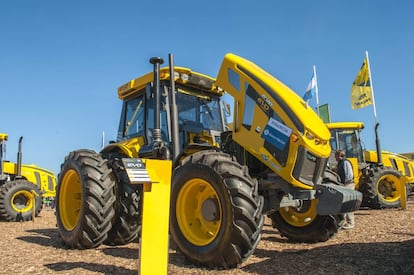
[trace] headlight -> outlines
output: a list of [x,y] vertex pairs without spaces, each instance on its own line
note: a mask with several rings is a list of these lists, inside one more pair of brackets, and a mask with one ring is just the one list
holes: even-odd
[[180,79],[183,81],[188,81],[189,79],[189,75],[187,74],[180,74]]

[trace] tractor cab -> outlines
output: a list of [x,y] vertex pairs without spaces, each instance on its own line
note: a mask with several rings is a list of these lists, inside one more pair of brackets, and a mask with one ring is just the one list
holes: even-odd
[[[226,127],[223,103],[221,99],[223,92],[215,87],[213,78],[194,72],[187,68],[175,67],[175,94],[178,113],[179,155],[187,155],[201,146],[214,147],[220,147],[220,135]],[[123,100],[123,104],[117,138],[119,144],[129,144],[125,148],[134,143],[133,150],[128,153],[131,157],[146,156],[151,150],[150,146],[154,140],[153,134],[154,118],[154,93],[153,72],[124,84],[118,90],[118,97]],[[168,147],[172,147],[172,115],[170,97],[166,96],[170,91],[170,75],[167,68],[161,68],[159,88],[161,95],[160,118],[161,139]]]
[[334,123],[328,123],[327,125],[331,133],[330,143],[332,150],[331,156],[329,158],[329,164],[332,168],[336,166],[336,161],[334,156],[334,152],[340,149],[345,151],[346,156],[352,163],[355,168],[353,169],[358,169],[358,164],[364,163],[364,150],[360,136],[360,132],[364,127],[363,123],[359,122],[336,122]]

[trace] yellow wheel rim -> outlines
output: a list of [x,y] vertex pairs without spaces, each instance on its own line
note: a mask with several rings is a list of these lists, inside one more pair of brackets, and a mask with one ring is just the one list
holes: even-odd
[[196,178],[186,182],[180,190],[177,196],[176,207],[176,215],[179,228],[186,239],[193,244],[199,246],[204,246],[209,244],[215,239],[219,231],[222,221],[222,213],[218,195],[214,188],[206,181],[202,179]]
[[78,223],[81,208],[82,196],[81,190],[82,185],[78,173],[74,170],[70,168],[64,175],[60,183],[59,202],[59,213],[62,224],[67,231],[73,230]]
[[298,208],[292,207],[284,207],[279,209],[279,212],[282,218],[289,224],[296,227],[303,227],[308,225],[313,221],[314,221],[317,215],[316,208],[317,201],[314,199],[315,200],[307,201],[302,201],[303,205],[302,206]]
[[382,176],[379,180],[377,184],[377,192],[382,199],[382,200],[387,202],[389,203],[393,203],[399,201],[401,197],[402,192],[400,182],[399,184],[400,179],[396,176],[391,174],[387,174],[387,175]]
[[26,190],[21,190],[15,193],[14,193],[11,199],[11,204],[12,208],[15,212],[19,212],[23,213],[29,211],[31,211],[35,204],[33,195],[30,191]]

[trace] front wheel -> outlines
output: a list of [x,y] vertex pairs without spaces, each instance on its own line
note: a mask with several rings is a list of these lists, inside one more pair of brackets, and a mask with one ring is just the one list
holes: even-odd
[[0,218],[7,221],[27,221],[32,219],[33,215],[33,210],[36,217],[39,214],[43,206],[43,201],[40,188],[36,185],[26,180],[16,180],[14,181],[6,182],[0,189]]
[[214,151],[201,151],[186,158],[174,172],[171,202],[171,232],[173,240],[179,249],[186,258],[195,264],[218,268],[232,268],[237,266],[249,257],[254,251],[260,241],[264,218],[262,214],[263,198],[257,194],[257,183],[248,174],[248,170],[233,159],[229,155]]
[[278,229],[281,235],[289,239],[289,241],[311,243],[327,241],[335,235],[343,224],[344,220],[344,215],[329,215],[323,216],[317,214],[316,209],[317,200],[313,200],[303,201],[301,207],[296,208],[294,207],[283,207],[269,216],[271,218],[273,227]]

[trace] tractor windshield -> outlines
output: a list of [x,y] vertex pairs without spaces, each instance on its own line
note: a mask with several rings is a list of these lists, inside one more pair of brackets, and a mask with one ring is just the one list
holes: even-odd
[[364,158],[363,157],[363,150],[358,129],[331,129],[331,135],[330,144],[333,152],[338,149],[346,150],[346,157],[351,158],[357,158],[359,162],[363,162]]
[[214,97],[206,96],[195,96],[188,93],[182,92],[178,92],[177,96],[178,114],[180,127],[192,128],[190,132],[200,132],[204,130],[209,130],[223,132],[223,125],[222,114],[220,106],[221,106],[219,99]]
[[[199,91],[195,92],[186,90],[179,88],[176,94],[176,99],[178,111],[178,120],[180,131],[187,135],[191,133],[192,137],[191,142],[194,142],[194,135],[215,137],[214,139],[217,143],[221,132],[223,132],[225,123],[223,118],[220,98],[214,95],[206,95]],[[139,136],[145,137],[148,144],[152,141],[152,133],[154,122],[154,108],[152,98],[148,99],[145,95],[144,90],[136,96],[124,101],[123,112],[118,133],[118,140],[124,140]],[[164,141],[170,141],[170,139],[167,106],[169,105],[164,103],[164,107],[161,111],[161,133]],[[180,141],[183,144],[191,140]],[[149,85],[146,89],[150,89]],[[200,140],[205,141],[205,139]]]

